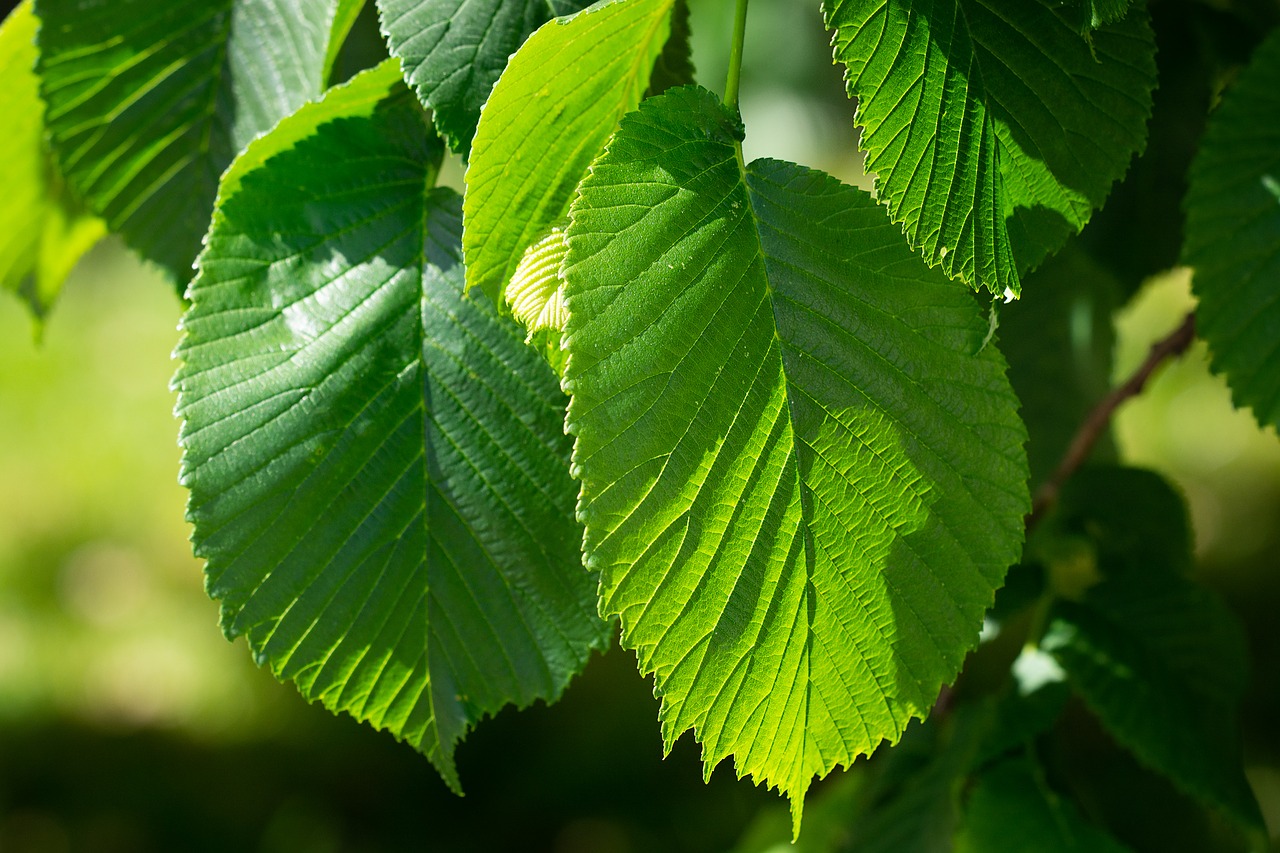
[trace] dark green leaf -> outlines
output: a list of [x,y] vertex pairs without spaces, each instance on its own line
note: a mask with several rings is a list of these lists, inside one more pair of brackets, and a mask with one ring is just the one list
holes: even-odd
[[949,275],[997,294],[1020,291],[1019,272],[1034,267],[1083,227],[1144,141],[1155,77],[1154,46],[1144,10],[1136,9],[1124,20],[1082,36],[1065,6],[1056,0],[828,0],[824,4],[827,26],[834,31],[835,60],[845,63],[849,95],[858,99],[857,117],[868,170],[877,173],[877,196],[929,263],[941,265]]
[[1187,202],[1187,233],[1183,260],[1196,269],[1192,285],[1198,298],[1197,331],[1209,343],[1213,369],[1225,375],[1237,405],[1251,407],[1261,425],[1280,425],[1280,35],[1279,31],[1268,38],[1210,120],[1199,153],[1193,165]]
[[1165,774],[1187,793],[1221,809],[1247,829],[1260,828],[1261,818],[1241,766],[1235,715],[1247,681],[1246,651],[1239,623],[1215,595],[1185,577],[1189,545],[1184,510],[1178,505],[1176,523],[1164,503],[1175,498],[1169,490],[1152,489],[1153,474],[1121,471],[1098,472],[1063,495],[1064,514],[1081,520],[1081,532],[1094,542],[1105,578],[1077,601],[1055,602],[1041,648],[1056,657],[1076,690],[1115,738],[1155,770]]
[[179,284],[187,282],[209,220],[221,173],[248,142],[323,90],[326,52],[337,0],[285,0],[272,4],[238,0],[114,0],[36,0],[40,20],[40,76],[52,147],[60,168],[74,190],[141,254],[165,268]]
[[642,672],[654,674],[666,742],[694,728],[709,768],[731,754],[738,770],[789,794],[797,818],[810,780],[899,736],[910,719],[924,714],[977,640],[985,610],[1019,548],[1027,502],[1023,433],[1001,358],[992,346],[975,356],[987,322],[968,292],[922,266],[869,198],[823,174],[772,160],[741,167],[739,120],[702,89],[680,88],[646,101],[622,125],[583,183],[572,210],[563,274],[569,311],[566,376],[589,564],[601,572],[602,611],[622,619],[624,645],[636,649]]
[[650,85],[655,64],[668,42],[677,0],[616,0],[566,19],[550,22],[533,35],[512,59],[486,105],[476,136],[475,151],[467,172],[463,238],[468,288],[477,287],[498,302],[527,249],[542,240],[566,217],[576,187],[624,114],[635,108]]
[[1049,787],[1040,770],[1031,759],[1024,757],[1006,760],[979,775],[964,811],[963,821],[956,838],[956,853],[1107,853],[1125,853],[1128,849],[1102,829],[1085,821],[1073,804]]
[[523,343],[521,330],[484,300],[462,298],[460,199],[449,189],[431,189],[442,148],[393,64],[357,77],[253,144],[229,175],[191,293],[176,383],[196,552],[207,559],[208,590],[222,601],[226,633],[246,635],[255,655],[310,698],[389,730],[424,752],[456,789],[453,746],[476,721],[508,704],[555,698],[606,637],[607,624],[595,614],[594,580],[580,565],[581,530],[573,521],[574,484],[568,473],[569,441],[561,429],[565,399],[550,368]]

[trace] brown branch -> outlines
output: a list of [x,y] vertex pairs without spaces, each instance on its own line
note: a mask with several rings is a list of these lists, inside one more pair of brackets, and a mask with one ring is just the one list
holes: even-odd
[[1184,353],[1195,338],[1195,313],[1190,311],[1176,329],[1152,346],[1145,361],[1124,383],[1111,390],[1090,412],[1075,434],[1066,452],[1050,478],[1039,487],[1034,496],[1032,510],[1025,520],[1028,534],[1056,503],[1062,486],[1087,459],[1096,443],[1107,427],[1115,411],[1123,402],[1141,393],[1150,378],[1161,364]]

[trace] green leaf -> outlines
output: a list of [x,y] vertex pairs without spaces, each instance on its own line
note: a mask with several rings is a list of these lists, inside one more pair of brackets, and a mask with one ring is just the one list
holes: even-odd
[[978,776],[965,808],[962,823],[956,837],[955,853],[1019,853],[1030,850],[1039,853],[1124,853],[1129,849],[1099,827],[1085,821],[1073,804],[1051,789],[1043,777],[1043,771],[1028,757],[1005,760]]
[[[1246,649],[1240,626],[1217,596],[1186,578],[1185,567],[1189,562],[1185,509],[1152,503],[1150,488],[1123,488],[1123,479],[1095,477],[1091,491],[1080,487],[1062,496],[1066,514],[1081,514],[1081,507],[1091,507],[1095,517],[1110,509],[1112,530],[1124,529],[1137,506],[1147,508],[1135,520],[1137,534],[1117,542],[1103,526],[1085,525],[1094,537],[1105,579],[1087,591],[1081,602],[1057,601],[1040,647],[1054,656],[1068,675],[1072,685],[1117,740],[1188,793],[1224,811],[1248,830],[1261,827],[1261,818],[1242,769],[1235,715],[1247,683]],[[1182,552],[1171,557],[1174,543]]]
[[37,57],[35,41],[37,25],[30,0],[18,5],[0,27],[0,114],[6,116],[6,132],[0,136],[0,185],[5,189],[0,201],[0,289],[17,293],[27,302],[37,320],[43,318],[61,290],[62,284],[79,258],[105,234],[105,224],[89,214],[70,196],[54,169],[43,139],[43,111],[34,70]]
[[466,174],[463,247],[466,260],[468,289],[478,287],[497,302],[526,250],[566,217],[577,185],[623,115],[636,107],[649,87],[654,66],[668,41],[675,0],[616,0],[570,17],[550,22],[537,31],[512,58],[485,106],[475,138],[474,153]]
[[589,4],[586,0],[561,0],[553,6],[548,0],[376,0],[392,55],[401,58],[405,77],[432,111],[436,128],[453,149],[467,157],[482,106],[510,58],[531,33],[554,16],[577,11]]
[[562,345],[563,330],[568,317],[564,299],[564,282],[559,276],[559,269],[569,249],[563,227],[556,227],[542,240],[529,247],[507,286],[504,296],[514,316],[528,331],[526,342],[541,350],[557,373],[562,375],[567,357]]
[[[608,633],[595,611],[594,579],[580,565],[581,528],[573,521],[574,484],[568,473],[570,444],[562,429],[565,398],[551,369],[523,343],[521,329],[482,299],[462,298],[460,199],[452,190],[431,188],[443,148],[394,66],[383,66],[298,112],[276,132],[257,140],[243,156],[257,163],[221,201],[193,284],[176,380],[195,551],[208,560],[207,589],[222,602],[227,635],[245,634],[257,658],[312,699],[388,730],[425,753],[456,790],[459,784],[453,760],[454,745],[479,719],[505,706],[555,698]],[[297,132],[309,120],[313,134]]]
[[53,152],[71,187],[136,250],[168,271],[179,284],[186,282],[208,225],[220,174],[248,142],[323,90],[326,52],[337,0],[286,0],[272,4],[235,0],[113,0],[35,0],[41,22],[39,70]]
[[1143,145],[1155,79],[1154,45],[1144,9],[1136,9],[1121,22],[1098,28],[1086,38],[1070,20],[1070,10],[1057,0],[826,0],[824,10],[837,61],[845,63],[848,93],[859,101],[856,121],[862,128],[861,145],[867,152],[866,169],[877,174],[877,196],[929,263],[976,288],[985,287],[994,293],[1020,293],[1019,273],[1034,267],[1080,230]]
[[1022,429],[1001,358],[991,346],[975,357],[987,320],[968,292],[923,267],[869,198],[823,174],[772,160],[740,166],[740,121],[703,89],[681,88],[645,101],[623,124],[582,185],[571,215],[566,278],[569,412],[588,565],[601,572],[601,612],[622,618],[623,644],[636,650],[641,671],[654,674],[666,744],[691,727],[703,745],[707,769],[733,754],[738,773],[778,787],[790,797],[796,820],[811,779],[897,738],[911,718],[923,715],[977,640],[984,612],[1018,552],[1028,503]]
[[1193,288],[1198,298],[1197,331],[1210,345],[1212,368],[1226,377],[1236,405],[1251,407],[1260,424],[1280,426],[1280,293],[1276,284],[1280,279],[1280,33],[1273,33],[1257,50],[1251,62],[1210,119],[1190,176],[1184,261],[1195,268]]

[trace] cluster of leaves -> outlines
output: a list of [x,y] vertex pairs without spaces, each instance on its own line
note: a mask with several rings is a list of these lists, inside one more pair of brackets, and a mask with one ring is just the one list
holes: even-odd
[[[1145,144],[1158,66],[1148,8],[1136,0],[827,0],[821,11],[853,101],[875,197],[800,164],[743,158],[737,101],[740,26],[724,100],[695,83],[686,0],[375,0],[388,59],[361,64],[347,43],[371,13],[361,0],[26,0],[0,29],[0,97],[14,121],[1,145],[0,282],[44,314],[73,262],[107,230],[168,273],[187,299],[175,381],[194,542],[229,636],[245,635],[258,660],[312,698],[411,742],[459,789],[454,747],[484,715],[556,696],[617,627],[659,696],[666,745],[692,729],[710,770],[722,761],[789,796],[796,832],[810,782],[901,738],[956,677],[985,624],[1019,624],[1028,647],[1007,666],[1007,687],[936,717],[927,759],[905,744],[862,802],[861,845],[909,850],[894,832],[940,833],[960,849],[1124,849],[1048,779],[1034,746],[1074,694],[1138,758],[1257,838],[1261,820],[1240,768],[1231,719],[1246,678],[1239,632],[1221,603],[1187,577],[1191,545],[1179,499],[1153,476],[1117,468],[1075,478],[1022,557],[1029,479],[1046,477],[1078,415],[1033,390],[1074,367],[1045,347],[1097,270],[1079,248],[1058,253],[1085,226]],[[1280,423],[1280,302],[1274,294],[1280,230],[1280,36],[1264,41],[1212,116],[1190,175],[1184,261],[1195,268],[1200,330],[1237,398],[1265,424]],[[465,161],[465,194],[436,184],[443,162]],[[997,341],[993,298],[1023,297]],[[906,810],[934,813],[936,821],[893,822]],[[1086,581],[1052,581],[1083,560]]]

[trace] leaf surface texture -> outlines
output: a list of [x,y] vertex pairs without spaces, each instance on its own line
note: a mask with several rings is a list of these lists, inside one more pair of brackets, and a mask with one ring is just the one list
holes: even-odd
[[462,297],[459,197],[452,190],[431,188],[443,148],[393,63],[363,74],[282,125],[286,146],[264,136],[243,155],[260,166],[228,175],[239,187],[222,198],[191,294],[176,383],[196,552],[207,559],[207,589],[222,601],[224,630],[246,636],[255,655],[310,698],[390,731],[426,754],[456,790],[453,747],[472,725],[506,705],[554,698],[606,638],[607,624],[595,614],[594,580],[580,565],[581,528],[573,521],[574,486],[568,472],[570,444],[562,429],[565,398],[549,365],[523,343],[523,331],[482,299]]
[[869,198],[823,174],[772,160],[740,166],[740,121],[703,89],[680,88],[646,101],[626,119],[583,183],[571,214],[563,273],[566,283],[569,411],[588,565],[600,571],[602,611],[621,620],[624,645],[636,650],[641,671],[654,674],[667,746],[687,728],[696,731],[708,769],[732,754],[739,772],[778,787],[791,798],[795,819],[811,779],[897,738],[910,719],[928,712],[941,684],[955,676],[1008,565],[1017,557],[1027,499],[1023,433],[1001,358],[992,346],[976,353],[987,327],[970,293],[923,267]]

